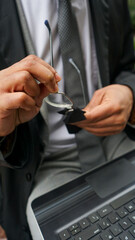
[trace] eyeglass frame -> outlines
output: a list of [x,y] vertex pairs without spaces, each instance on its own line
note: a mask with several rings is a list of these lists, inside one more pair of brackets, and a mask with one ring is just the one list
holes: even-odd
[[[71,65],[72,63],[73,68],[74,67],[78,74],[80,81],[82,89],[83,96],[84,102],[84,106],[86,106],[86,100],[85,96],[84,87],[83,83],[80,69],[79,69],[75,63],[72,58],[68,58],[70,59],[68,60]],[[53,50],[52,37],[52,33],[50,25],[48,20],[45,20],[44,23],[48,30],[49,34],[50,46],[51,62],[51,66],[54,67],[53,54]],[[51,103],[48,99],[49,95],[54,94],[60,94],[64,96],[65,96],[66,99],[71,103],[71,107],[67,108],[68,107],[64,107],[71,111],[71,110],[75,109],[73,108],[74,104],[73,101],[64,93],[66,92],[59,92],[59,91],[56,93],[51,93],[47,96],[45,100],[48,104],[58,108],[62,108],[60,106],[56,106],[52,104]]]

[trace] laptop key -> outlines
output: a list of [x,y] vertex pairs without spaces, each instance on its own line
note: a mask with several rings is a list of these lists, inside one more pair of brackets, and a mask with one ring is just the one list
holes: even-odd
[[70,235],[68,231],[67,230],[63,230],[60,234],[59,232],[59,236],[61,240],[66,240],[70,239],[71,236]]
[[94,227],[94,225],[82,231],[79,235],[75,237],[75,240],[88,240],[100,233],[101,231],[98,226],[95,225]]
[[93,213],[87,217],[89,218],[89,219],[91,223],[94,223],[98,221],[99,220],[99,216],[95,213]]
[[109,240],[113,239],[113,235],[108,231],[104,231],[106,232],[103,232],[100,236],[102,240]]
[[128,217],[130,221],[134,224],[135,224],[135,213],[133,213]]
[[80,221],[79,222],[80,225],[82,229],[83,229],[87,228],[90,224],[86,218],[85,218]]
[[123,207],[121,207],[121,208],[117,210],[117,214],[118,214],[120,218],[123,218],[128,215],[128,214],[127,210]]
[[123,233],[120,237],[120,240],[134,240],[130,233],[126,232],[127,233]]
[[111,205],[115,210],[119,208],[130,201],[135,198],[135,190],[132,191],[127,194],[126,194],[123,196],[115,200],[111,203]]
[[77,228],[78,228],[78,224],[74,224],[68,228],[70,229],[68,230],[72,231]]
[[130,203],[125,206],[125,207],[129,213],[133,212],[135,209],[135,205],[132,203]]
[[103,230],[109,227],[110,225],[110,223],[105,219],[103,219],[98,222],[98,223],[102,229]]
[[119,219],[118,215],[115,214],[117,213],[112,212],[114,213],[110,213],[107,217],[112,224],[116,223]]
[[125,220],[121,220],[119,223],[120,225],[123,229],[124,230],[128,229],[131,225],[131,224],[128,219],[123,219]]
[[135,226],[133,226],[129,231],[134,238],[135,238]]
[[121,232],[122,234],[122,229],[121,228],[118,224],[113,224],[115,225],[111,226],[110,230],[115,237],[117,237]]
[[71,232],[73,236],[80,232],[81,231],[80,228],[77,228],[75,229]]
[[92,238],[92,240],[101,240],[100,236],[95,236],[97,237]]
[[98,214],[99,214],[101,218],[102,216],[102,218],[109,214],[109,213],[113,211],[112,210],[111,206],[107,205],[109,206],[106,206],[102,208],[99,210],[98,209]]
[[73,239],[74,240],[85,240],[87,239],[83,236],[78,236]]

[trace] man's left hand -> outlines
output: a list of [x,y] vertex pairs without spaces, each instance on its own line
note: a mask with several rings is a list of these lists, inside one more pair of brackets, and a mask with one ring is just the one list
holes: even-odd
[[74,123],[73,125],[75,125],[88,131],[98,136],[106,136],[116,134],[122,131],[125,127],[130,116],[131,111],[133,106],[133,95],[132,91],[129,87],[124,85],[115,84],[103,88],[96,91],[88,105],[83,109],[86,113],[85,114],[86,120]]

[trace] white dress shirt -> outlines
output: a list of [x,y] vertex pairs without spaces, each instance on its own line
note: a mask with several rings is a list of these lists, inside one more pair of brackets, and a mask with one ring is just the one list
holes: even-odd
[[[64,92],[64,87],[63,68],[62,59],[60,54],[59,41],[57,22],[57,16],[58,0],[21,0],[24,11],[29,29],[35,50],[36,55],[43,59],[50,64],[50,58],[49,37],[48,30],[44,24],[44,22],[47,18],[50,24],[53,36],[53,46],[54,62],[54,66],[58,73],[61,75],[62,79],[59,84],[59,90]],[[78,25],[81,42],[84,58],[86,71],[88,91],[89,95],[89,99],[91,98],[93,93],[97,87],[97,81],[91,80],[91,36],[90,13],[89,9],[88,0],[71,0],[72,7],[76,17]],[[70,147],[76,144],[75,141],[75,134],[69,134],[66,127],[63,122],[61,115],[57,113],[58,109],[54,107],[48,106],[48,115],[49,133],[50,131],[49,138],[48,153],[55,152],[60,149]]]

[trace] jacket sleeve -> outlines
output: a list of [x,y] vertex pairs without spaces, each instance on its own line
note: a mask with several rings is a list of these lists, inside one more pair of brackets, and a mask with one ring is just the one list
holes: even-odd
[[[110,19],[110,35],[109,50],[110,72],[110,79],[111,83],[124,84],[128,86],[132,89],[134,98],[135,101],[135,72],[134,74],[135,68],[134,70],[135,59],[133,43],[133,30],[132,26],[128,7],[127,0],[125,0],[119,1],[115,0],[116,3],[111,5],[110,8],[112,7]],[[117,6],[120,1],[122,5]]]
[[47,130],[46,125],[40,113],[36,116],[36,117],[29,122],[19,125],[15,131],[12,135],[12,139],[11,146],[8,147],[8,138],[11,136],[7,136],[7,140],[5,139],[6,141],[3,141],[3,145],[0,149],[0,166],[2,166],[17,169],[21,169],[35,159],[40,161],[44,153],[48,134],[47,135]]
[[[135,102],[135,68],[134,70],[135,59],[133,43],[133,30],[130,17],[127,0],[117,1],[118,0],[113,1],[115,0],[109,2],[111,3],[110,10],[111,8],[110,15],[110,35],[109,50],[110,72],[110,83],[113,84],[119,84],[128,86],[132,91],[133,93],[134,103],[130,118],[129,120],[131,124],[135,124],[135,106],[134,108]],[[132,127],[132,125],[127,125],[125,129],[126,132],[129,137],[133,140],[135,140],[135,128]]]

